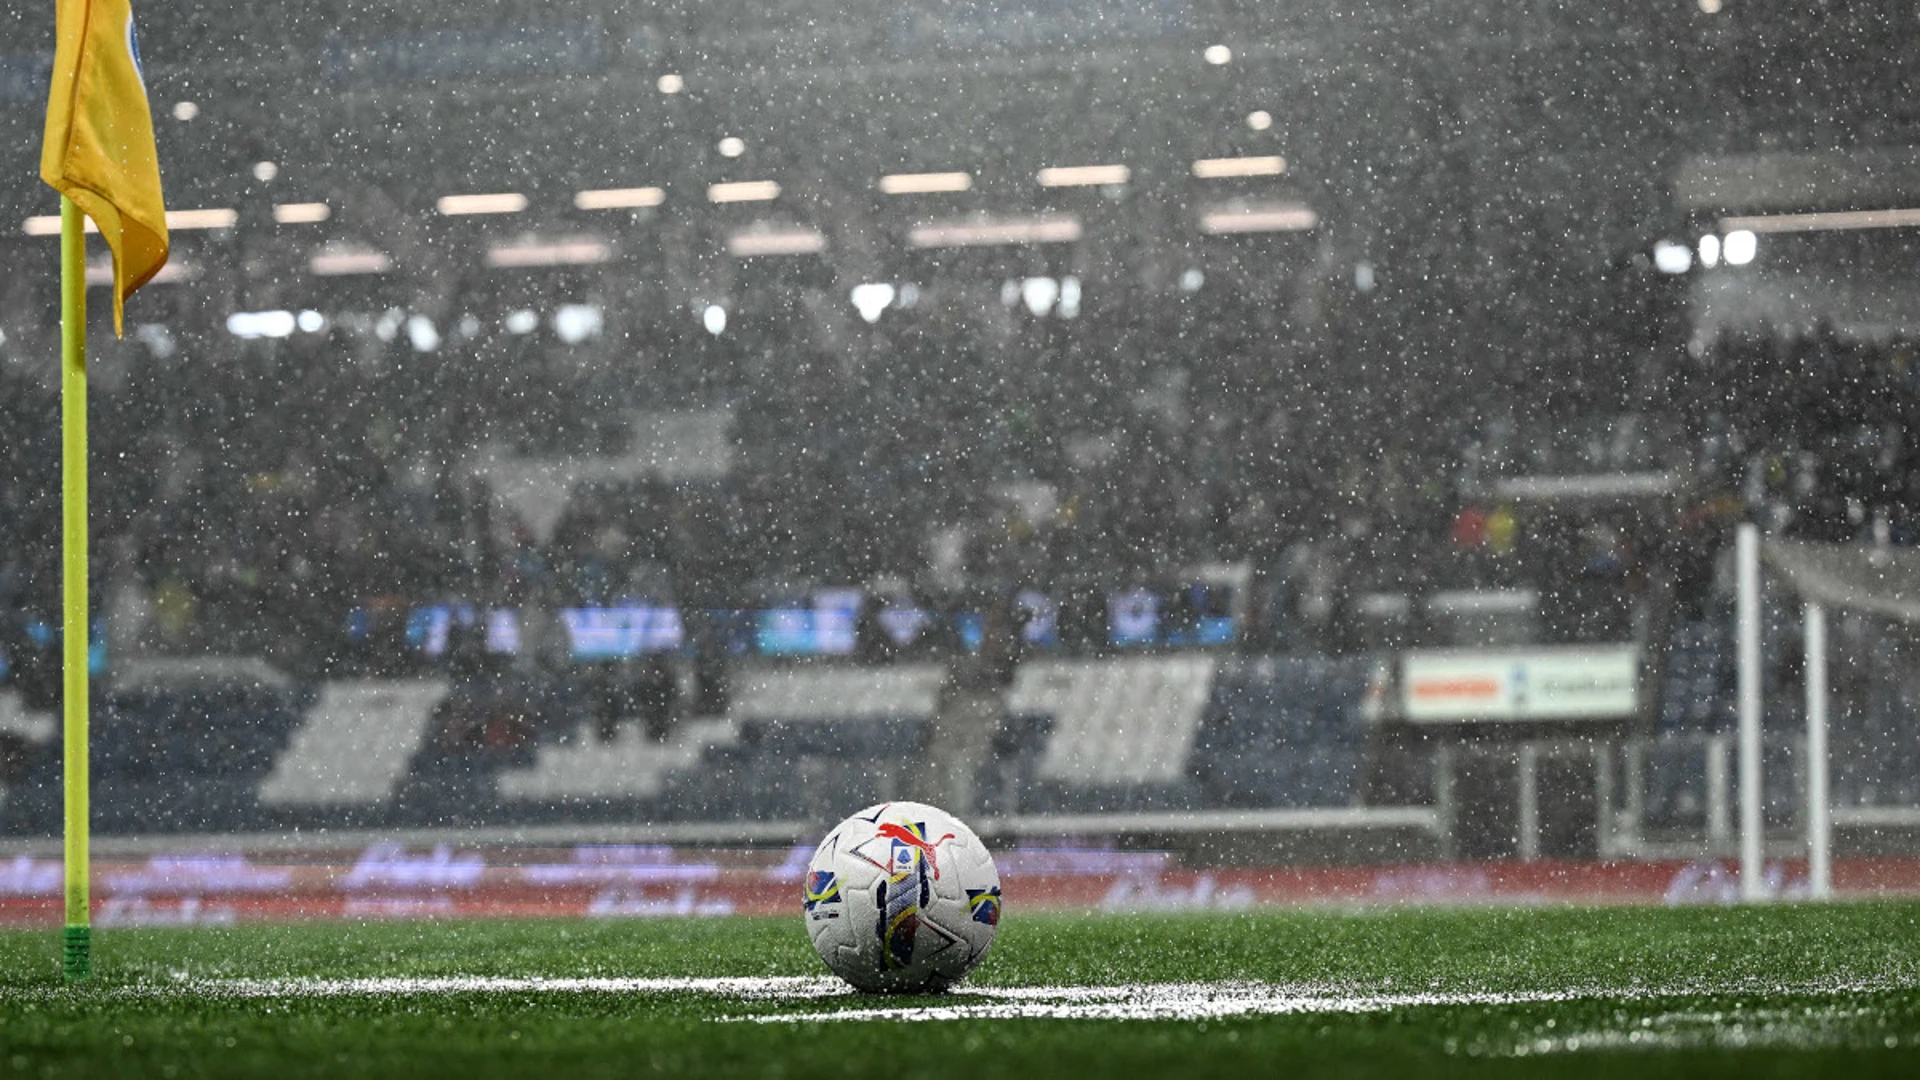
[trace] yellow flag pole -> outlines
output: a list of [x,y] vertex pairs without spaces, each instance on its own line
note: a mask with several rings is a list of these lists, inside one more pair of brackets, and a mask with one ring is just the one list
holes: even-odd
[[64,974],[71,981],[90,977],[89,748],[89,674],[88,469],[85,246],[82,213],[70,199],[62,196],[62,457],[64,632],[64,821],[65,917],[63,939]]

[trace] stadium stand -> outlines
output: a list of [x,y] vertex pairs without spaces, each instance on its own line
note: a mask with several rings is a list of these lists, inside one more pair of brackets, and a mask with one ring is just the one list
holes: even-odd
[[1225,664],[1215,684],[1206,722],[1196,742],[1192,769],[1210,806],[1237,808],[1339,806],[1357,804],[1360,759],[1365,730],[1362,706],[1372,678],[1373,661],[1367,658],[1265,657],[1236,659]]
[[662,743],[649,739],[635,726],[622,727],[611,742],[591,741],[583,735],[568,741],[545,742],[537,747],[533,764],[524,768],[506,767],[499,772],[498,789],[501,799],[534,802],[559,802],[589,800],[659,800],[670,774],[696,770],[712,748],[723,748],[737,742],[737,726],[726,718],[695,718],[677,725],[671,736]]
[[425,739],[434,707],[451,692],[447,680],[355,680],[329,683],[258,790],[260,802],[269,807],[300,808],[383,804],[395,794],[414,753]]
[[[101,793],[94,803],[94,826],[104,833],[213,831],[246,827],[258,821],[258,790],[299,722],[305,698],[297,689],[255,684],[210,684],[182,686],[153,686],[116,690],[99,700],[94,717],[91,752],[95,789]],[[17,826],[33,830],[52,829],[60,819],[61,746],[51,739],[32,752],[16,797],[6,809]]]
[[1186,779],[1186,763],[1207,702],[1215,666],[1210,656],[1177,656],[1156,658],[1074,662],[1034,662],[1022,667],[1008,696],[1010,710],[1017,715],[1051,715],[1051,731],[1036,771],[1041,779],[1076,788],[1179,784]]

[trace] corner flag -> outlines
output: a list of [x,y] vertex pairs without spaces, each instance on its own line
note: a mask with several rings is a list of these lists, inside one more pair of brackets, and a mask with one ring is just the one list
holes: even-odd
[[43,180],[67,197],[95,222],[113,253],[115,331],[123,333],[123,301],[160,271],[168,259],[169,244],[152,123],[129,0],[57,0],[57,41],[40,169]]
[[69,980],[87,979],[91,972],[89,741],[89,617],[86,310],[84,215],[94,221],[113,252],[115,331],[122,334],[124,300],[165,266],[169,247],[155,141],[129,0],[57,0],[56,44],[40,176],[61,193],[63,626],[63,746],[65,906],[62,965]]

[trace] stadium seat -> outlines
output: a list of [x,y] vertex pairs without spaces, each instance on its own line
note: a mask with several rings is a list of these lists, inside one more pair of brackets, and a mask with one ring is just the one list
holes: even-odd
[[382,804],[391,798],[425,736],[434,706],[451,691],[446,680],[357,680],[329,683],[259,790],[261,803],[271,806],[306,807]]

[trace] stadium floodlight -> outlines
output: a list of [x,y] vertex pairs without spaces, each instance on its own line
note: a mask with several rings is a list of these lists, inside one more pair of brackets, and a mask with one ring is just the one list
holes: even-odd
[[728,237],[727,248],[729,254],[740,258],[813,254],[824,251],[827,245],[826,236],[817,230],[801,227],[772,227],[763,225],[735,232]]
[[1058,281],[1050,277],[1039,276],[1025,279],[1021,287],[1021,295],[1029,312],[1037,317],[1043,317],[1051,313],[1060,295],[1060,287]]
[[1667,241],[1660,241],[1654,245],[1652,253],[1654,265],[1660,272],[1668,274],[1684,274],[1692,268],[1693,254],[1690,248],[1683,244]]
[[496,268],[517,268],[600,264],[611,260],[614,251],[608,241],[590,236],[575,236],[549,241],[531,239],[492,245],[487,252],[487,265]]
[[1250,129],[1256,131],[1267,131],[1272,125],[1273,119],[1271,113],[1265,110],[1255,110],[1248,114],[1245,122]]
[[203,209],[166,211],[165,217],[168,230],[216,229],[231,228],[237,223],[238,212],[230,208],[207,208]]
[[1260,156],[1204,159],[1196,160],[1192,166],[1192,173],[1196,178],[1205,179],[1236,178],[1281,175],[1287,171],[1286,158],[1276,155]]
[[702,312],[702,321],[705,328],[711,335],[718,336],[725,332],[727,324],[727,312],[724,306],[716,304],[710,304],[705,306]]
[[1721,253],[1721,241],[1718,235],[1710,233],[1701,236],[1698,242],[1698,254],[1702,266],[1709,269],[1714,267],[1718,264]]
[[909,229],[908,246],[919,249],[948,247],[998,246],[1072,242],[1078,241],[1083,233],[1081,222],[1075,215],[1024,218],[982,218],[920,224]]
[[264,183],[270,182],[279,176],[279,168],[276,162],[268,160],[263,160],[255,163],[252,169],[252,174],[256,180]]
[[327,203],[320,202],[276,204],[273,209],[274,220],[280,224],[310,224],[324,222],[330,218],[331,210]]
[[870,324],[875,323],[887,307],[892,304],[897,295],[895,287],[888,283],[863,283],[852,288],[850,298],[863,320]]
[[1037,181],[1041,186],[1050,188],[1082,186],[1100,186],[1125,184],[1130,180],[1131,172],[1127,165],[1111,165],[1056,167],[1042,168],[1037,175]]
[[577,344],[602,333],[604,328],[604,311],[598,304],[560,304],[552,316],[552,325],[556,335],[563,343]]
[[1920,227],[1920,208],[1892,208],[1877,210],[1725,217],[1719,221],[1722,232],[1745,231],[1756,233],[1789,233],[1823,231],[1846,231],[1867,229]]
[[1757,236],[1752,230],[1739,229],[1728,233],[1722,243],[1722,255],[1727,264],[1735,266],[1744,265],[1752,262],[1757,252]]
[[[23,223],[23,232],[30,236],[58,236],[61,232],[61,218],[57,215],[28,216]],[[86,232],[94,233],[99,231],[91,218],[83,218]]]
[[584,190],[576,193],[573,200],[576,208],[584,210],[650,208],[662,205],[665,199],[664,189],[655,186],[629,188]]
[[186,122],[191,121],[198,117],[200,110],[198,105],[191,101],[180,101],[175,103],[172,109],[172,115],[177,121]]
[[297,326],[297,319],[294,313],[283,309],[257,312],[235,312],[228,317],[226,325],[232,335],[245,339],[270,338],[285,338],[291,336]]
[[404,326],[411,346],[416,352],[425,353],[437,350],[442,340],[439,331],[427,316],[419,314],[412,314],[407,317]]
[[523,211],[528,207],[528,197],[519,193],[506,192],[481,194],[451,195],[440,197],[435,204],[440,215],[452,216],[515,213]]
[[1207,47],[1203,52],[1203,58],[1208,65],[1220,66],[1228,64],[1233,60],[1232,50],[1224,44],[1215,44]]
[[[199,275],[200,269],[197,263],[173,256],[150,280],[150,284],[158,285],[195,280]],[[89,287],[111,285],[115,281],[113,264],[110,257],[87,263],[83,279]]]
[[387,254],[373,249],[356,247],[340,247],[320,250],[309,259],[309,271],[316,276],[342,276],[386,273],[392,269],[392,260]]
[[729,158],[738,158],[745,152],[746,147],[743,139],[735,136],[729,136],[721,139],[717,146],[718,152],[723,156]]
[[1307,205],[1296,203],[1276,203],[1218,206],[1203,210],[1199,222],[1200,232],[1209,235],[1222,235],[1277,232],[1302,232],[1314,230],[1319,224],[1318,214]]
[[972,179],[969,173],[963,171],[891,174],[880,178],[878,185],[882,192],[891,195],[965,192],[972,188]]
[[683,77],[675,73],[669,73],[660,75],[655,85],[659,93],[666,95],[671,95],[679,93],[683,90],[685,85]]
[[716,182],[710,185],[708,191],[709,200],[716,204],[777,200],[781,192],[780,184],[773,181]]

